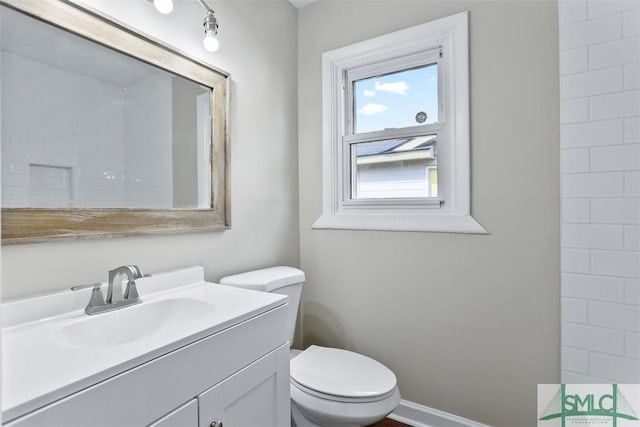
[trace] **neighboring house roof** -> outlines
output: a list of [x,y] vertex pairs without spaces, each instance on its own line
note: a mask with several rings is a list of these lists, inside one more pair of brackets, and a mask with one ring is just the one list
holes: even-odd
[[424,136],[380,141],[372,143],[358,144],[356,153],[357,159],[357,164],[368,164],[392,162],[407,160],[417,160],[421,159],[428,160],[435,160],[435,153],[434,146],[436,139],[435,135]]
[[382,154],[391,150],[408,141],[408,139],[395,139],[391,140],[378,141],[371,143],[366,143],[358,144],[356,150],[357,156],[359,157]]

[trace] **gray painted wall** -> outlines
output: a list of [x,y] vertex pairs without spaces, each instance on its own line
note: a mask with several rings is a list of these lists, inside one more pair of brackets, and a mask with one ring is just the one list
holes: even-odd
[[[404,399],[494,425],[536,425],[536,383],[559,383],[560,298],[559,277],[559,102],[557,2],[551,1],[423,1],[319,1],[299,10],[298,31],[300,217],[301,265],[307,274],[301,315],[303,345],[322,344],[352,349],[380,360],[396,372]],[[321,52],[459,12],[470,10],[472,214],[492,234],[485,235],[311,230],[311,225],[321,213]]]
[[231,73],[231,182],[232,228],[225,232],[137,237],[11,246],[2,248],[2,298],[8,299],[67,288],[73,284],[107,280],[107,269],[123,264],[135,263],[148,272],[196,264],[204,264],[206,277],[213,281],[232,272],[277,264],[299,265],[297,160],[296,9],[286,1],[262,1],[218,2],[215,10],[221,26],[220,33],[221,49],[213,55],[202,48],[202,20],[206,12],[196,1],[176,0],[174,14],[161,16],[148,2],[121,0],[88,0],[89,4],[154,37],[158,38]]

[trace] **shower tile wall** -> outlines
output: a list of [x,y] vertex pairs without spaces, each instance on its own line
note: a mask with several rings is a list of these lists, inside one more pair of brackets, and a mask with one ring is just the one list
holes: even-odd
[[[3,207],[27,206],[40,205],[37,199],[32,200],[29,184],[30,165],[70,168],[73,181],[82,176],[82,184],[74,187],[75,196],[79,201],[107,203],[122,197],[123,187],[121,181],[108,179],[107,175],[112,176],[123,175],[122,166],[118,160],[122,155],[123,147],[122,92],[121,88],[50,66],[4,51],[2,59],[2,160],[3,182],[2,201]],[[83,142],[97,137],[101,144],[95,148],[87,147]],[[69,207],[69,200],[57,200],[56,207]],[[68,91],[59,89],[71,85],[78,90]],[[100,103],[99,99],[113,99],[113,103]],[[75,123],[72,128],[61,125],[70,122]],[[94,111],[90,116],[85,111]]]
[[562,381],[566,383],[640,383],[640,98],[640,0],[559,0],[560,35],[562,192]]
[[125,148],[124,164],[124,199],[127,206],[145,208],[165,208],[173,206],[172,145],[172,81],[168,75],[159,73],[144,78],[129,86],[125,92],[124,122],[125,126],[124,144]]
[[[1,60],[2,108],[2,207],[117,207],[135,201],[138,207],[170,206],[172,201],[171,174],[166,173],[171,162],[171,110],[158,111],[159,105],[170,106],[171,88],[170,78],[151,77],[132,85],[124,91],[121,86],[38,62],[9,52],[3,52]],[[137,96],[137,83],[142,86],[157,88],[150,97]],[[155,123],[153,129],[137,130],[137,123]],[[141,141],[148,141],[134,150],[127,148]],[[51,180],[50,184],[43,184],[48,176]]]

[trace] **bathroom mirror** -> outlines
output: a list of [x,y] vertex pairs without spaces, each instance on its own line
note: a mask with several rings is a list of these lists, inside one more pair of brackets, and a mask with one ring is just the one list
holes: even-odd
[[10,244],[76,238],[221,229],[229,226],[227,121],[228,75],[113,21],[73,0],[0,0],[0,141],[2,164],[2,244]]

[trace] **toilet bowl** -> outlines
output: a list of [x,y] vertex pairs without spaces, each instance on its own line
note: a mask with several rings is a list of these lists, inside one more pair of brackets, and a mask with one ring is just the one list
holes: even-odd
[[[400,401],[400,395],[395,374],[384,365],[366,356],[346,350],[312,345],[304,351],[291,350],[290,371],[291,376],[290,380],[292,425],[299,427],[329,426],[336,427],[348,427],[363,426],[374,423],[385,417],[397,407]],[[272,292],[289,296],[289,336],[292,343],[300,296],[305,277],[301,270],[290,267],[274,267],[226,277],[220,280],[220,284],[267,292]]]
[[371,424],[385,417],[397,407],[400,397],[395,375],[383,365],[372,359],[354,352],[327,347],[311,346],[291,360],[291,379],[290,384],[292,404],[292,419],[297,427],[325,426],[361,426]]

